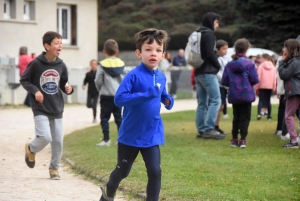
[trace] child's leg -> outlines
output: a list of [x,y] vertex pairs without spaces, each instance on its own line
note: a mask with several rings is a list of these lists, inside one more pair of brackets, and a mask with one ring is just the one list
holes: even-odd
[[259,90],[259,96],[258,109],[257,114],[260,115],[261,115],[261,112],[263,104],[264,91],[260,89]]
[[52,138],[51,147],[51,157],[50,168],[53,169],[59,169],[62,155],[63,143],[63,119],[61,118],[59,119],[50,119],[50,125]]
[[144,148],[140,150],[144,160],[147,171],[148,177],[148,181],[146,193],[147,193],[147,197],[146,201],[158,201],[159,199],[159,195],[161,187],[161,169],[160,164],[161,160],[160,155],[160,150],[158,145],[148,148]]
[[224,94],[221,94],[221,99],[223,95],[224,97],[224,102],[222,99],[222,104],[224,105],[223,110],[223,115],[227,115],[227,89],[223,88],[222,93]]
[[289,97],[286,101],[285,118],[286,125],[289,133],[290,134],[290,138],[293,143],[297,141],[297,135],[295,125],[294,116],[295,118],[295,113],[299,106],[300,98],[296,96],[291,96],[293,97]]
[[86,104],[87,108],[91,108],[92,106],[91,102],[92,98],[90,94],[88,92],[87,96],[87,100]]
[[120,127],[122,122],[122,107],[117,107],[119,106],[114,105],[113,113],[114,117],[114,120],[117,126],[118,130],[119,130]]
[[98,95],[95,96],[95,94],[92,98],[92,104],[93,114],[93,118],[96,119],[97,111],[97,105],[98,99]]
[[40,151],[49,144],[52,140],[50,128],[49,124],[49,119],[47,116],[41,115],[39,115],[34,117],[35,127],[35,131],[36,137],[30,142],[30,146],[29,147],[31,152],[36,153]]
[[272,118],[271,111],[272,113],[272,109],[271,100],[272,90],[267,90],[267,92],[266,97],[267,95],[266,100],[266,104],[268,111],[268,119],[271,119]]
[[107,188],[107,196],[110,197],[114,197],[114,196],[119,185],[121,181],[129,175],[132,165],[137,156],[139,152],[139,148],[130,146],[120,143],[118,143],[118,161],[115,169],[111,174],[108,181],[106,186]]
[[277,120],[277,124],[276,131],[280,131],[284,130],[282,128],[282,123],[284,120],[284,116],[285,106],[284,97],[285,96],[281,95],[279,100],[278,113]]
[[251,103],[244,103],[246,104],[241,104],[240,109],[240,120],[239,124],[241,136],[241,140],[246,140],[246,137],[248,133],[248,129],[251,117]]
[[101,112],[100,116],[101,122],[101,126],[104,137],[103,139],[104,141],[108,141],[110,139],[109,134],[109,120],[111,116],[111,115],[114,105],[110,99],[101,98],[100,102]]
[[237,140],[238,138],[239,129],[239,125],[240,111],[239,113],[240,108],[238,104],[232,104],[233,109],[233,113],[232,128],[232,139],[233,139]]

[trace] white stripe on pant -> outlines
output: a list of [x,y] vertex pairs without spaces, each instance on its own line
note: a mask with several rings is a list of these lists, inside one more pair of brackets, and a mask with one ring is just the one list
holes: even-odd
[[49,168],[53,169],[57,169],[59,168],[62,155],[63,143],[63,120],[62,118],[58,119],[49,118],[43,115],[39,115],[34,117],[35,127],[35,131],[36,137],[31,141],[30,146],[30,151],[35,153],[39,152],[44,148],[50,143],[51,143],[51,159],[50,163]]

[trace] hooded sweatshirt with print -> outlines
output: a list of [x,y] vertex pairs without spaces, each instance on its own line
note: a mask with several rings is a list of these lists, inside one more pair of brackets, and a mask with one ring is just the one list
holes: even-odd
[[253,86],[259,82],[257,71],[255,65],[251,60],[246,58],[246,55],[242,54],[238,54],[239,58],[237,60],[233,60],[228,63],[225,68],[222,79],[222,85],[229,87],[228,94],[228,102],[234,104],[250,103],[255,101],[255,94]]
[[[68,74],[66,66],[62,60],[58,56],[55,62],[49,62],[45,57],[46,52],[43,53],[33,60],[31,62],[26,69],[20,80],[21,85],[30,93],[31,103],[32,110],[35,116],[40,115],[44,115],[50,118],[62,118],[62,114],[64,110],[64,100],[61,91],[65,92],[65,86],[68,81]],[[35,93],[39,91],[42,93],[44,97],[43,103],[37,102],[35,98]]]
[[258,89],[268,89],[273,91],[274,92],[276,91],[277,79],[276,71],[276,67],[274,65],[271,61],[264,61],[258,66],[257,71],[259,79],[259,83],[253,87],[257,90]]
[[217,13],[209,12],[203,16],[202,23],[203,26],[196,30],[201,32],[201,40],[200,47],[202,58],[205,62],[199,68],[195,70],[195,76],[199,75],[200,74],[216,74],[218,73],[220,69],[220,65],[218,61],[218,57],[215,51],[216,42],[216,38],[214,34],[214,21],[220,17]]
[[116,57],[108,57],[100,62],[99,67],[98,67],[95,79],[95,84],[100,94],[100,98],[109,97],[114,97],[119,86],[123,78],[124,69],[125,65],[123,61],[120,59]]
[[125,76],[118,89],[114,99],[115,104],[120,107],[124,107],[122,124],[119,130],[118,142],[131,146],[143,148],[151,147],[157,145],[164,145],[164,129],[162,120],[160,115],[161,103],[165,103],[166,99],[170,99],[170,105],[165,107],[169,110],[173,107],[174,101],[172,97],[166,92],[166,78],[164,74],[158,70],[150,70],[142,63],[132,70]]

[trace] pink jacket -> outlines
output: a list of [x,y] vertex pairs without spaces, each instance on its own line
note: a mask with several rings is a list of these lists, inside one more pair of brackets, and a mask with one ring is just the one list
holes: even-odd
[[25,54],[24,55],[20,55],[19,58],[18,66],[20,69],[20,75],[22,75],[30,62],[32,61],[32,59],[29,55]]
[[255,90],[260,89],[272,89],[273,92],[276,92],[277,78],[276,72],[276,68],[271,61],[264,61],[258,66],[257,71],[259,79],[259,83],[254,86]]

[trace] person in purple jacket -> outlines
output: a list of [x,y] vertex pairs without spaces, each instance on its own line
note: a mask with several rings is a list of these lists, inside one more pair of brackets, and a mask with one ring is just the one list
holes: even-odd
[[[234,46],[235,50],[235,54],[232,56],[233,60],[226,65],[221,81],[222,85],[229,87],[228,94],[228,102],[232,104],[233,110],[232,134],[231,147],[235,147],[246,148],[246,137],[248,133],[248,129],[251,116],[251,108],[252,104],[255,100],[255,94],[253,86],[259,82],[257,71],[255,65],[251,60],[246,57],[246,53],[250,46],[249,40],[243,38],[236,41]],[[238,135],[239,131],[241,136],[240,140],[238,140]]]

